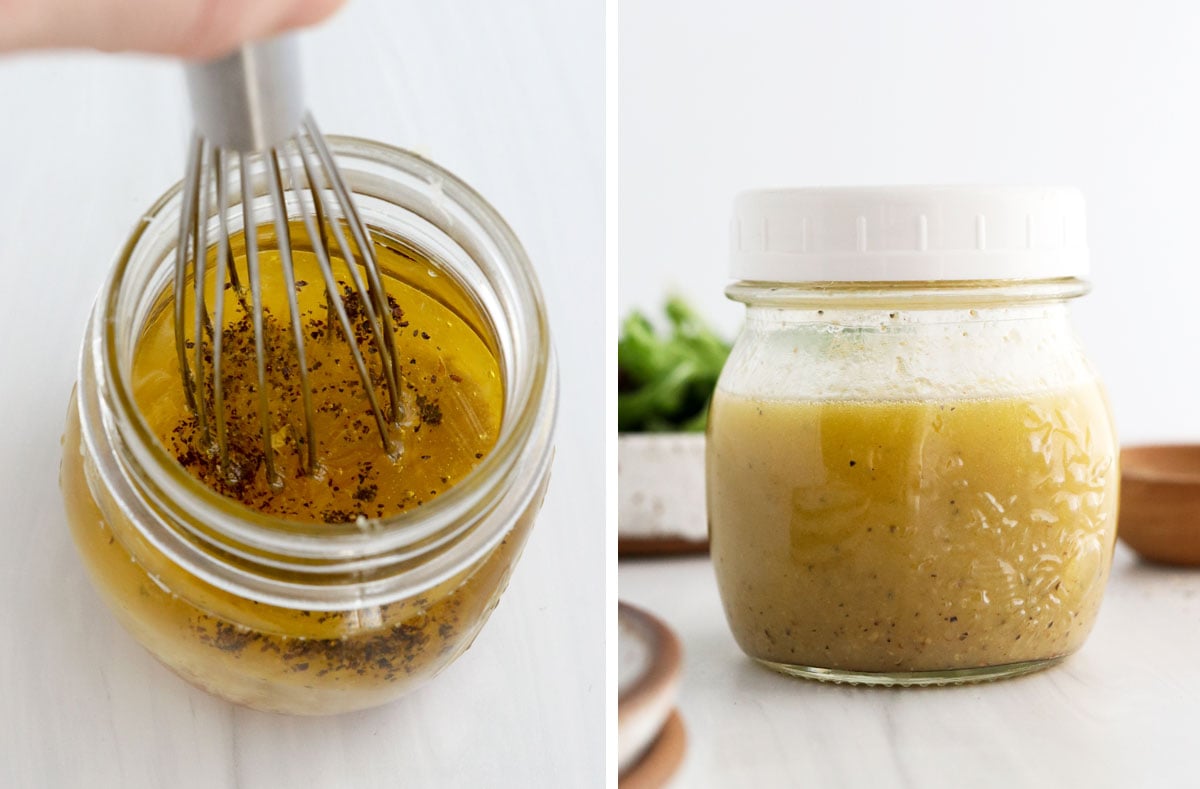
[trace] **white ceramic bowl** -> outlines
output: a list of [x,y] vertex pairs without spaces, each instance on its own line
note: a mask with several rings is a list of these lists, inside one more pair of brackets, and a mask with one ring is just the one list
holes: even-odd
[[705,436],[700,433],[626,433],[618,437],[618,529],[622,553],[703,550],[707,545],[707,520],[705,500]]

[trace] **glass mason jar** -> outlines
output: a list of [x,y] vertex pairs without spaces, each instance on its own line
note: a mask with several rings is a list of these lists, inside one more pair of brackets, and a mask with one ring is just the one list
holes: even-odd
[[1070,324],[1068,301],[1087,292],[1083,198],[1074,190],[944,187],[761,191],[746,193],[735,202],[732,299],[746,304],[746,320],[713,396],[708,432],[707,475],[711,554],[727,618],[741,649],[772,669],[808,678],[876,684],[939,684],[1015,675],[1045,667],[1078,650],[1093,625],[1111,564],[1118,498],[1117,442],[1107,399]]
[[[192,477],[156,440],[132,398],[130,379],[135,347],[150,312],[172,280],[180,207],[178,184],[153,206],[132,232],[98,300],[85,334],[78,384],[69,409],[61,477],[68,518],[77,547],[95,586],[125,627],[157,658],[190,682],[230,700],[261,709],[302,714],[338,713],[389,701],[440,671],[468,648],[503,591],[541,504],[549,473],[558,389],[544,307],[533,270],[517,239],[492,207],[458,178],[413,154],[364,139],[330,138],[331,146],[368,228],[417,248],[475,301],[493,339],[505,386],[500,432],[494,447],[464,479],[421,507],[368,523],[314,524],[268,517],[221,496]],[[271,204],[263,187],[250,214],[268,217]],[[247,209],[238,206],[233,221],[239,229]]]

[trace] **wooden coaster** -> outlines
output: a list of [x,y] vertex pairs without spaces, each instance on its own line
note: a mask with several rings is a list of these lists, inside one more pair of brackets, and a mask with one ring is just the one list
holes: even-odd
[[674,708],[681,679],[682,652],[678,640],[666,625],[651,614],[625,603],[618,603],[618,693],[617,764],[619,772],[628,772],[653,746]]
[[686,732],[677,710],[673,710],[667,720],[660,734],[650,749],[619,781],[619,789],[658,789],[664,786],[676,772],[681,764],[686,751]]

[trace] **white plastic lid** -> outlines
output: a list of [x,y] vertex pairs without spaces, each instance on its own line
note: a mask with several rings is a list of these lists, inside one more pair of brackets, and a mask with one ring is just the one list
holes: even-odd
[[887,186],[752,190],[736,196],[731,234],[731,274],[735,279],[765,282],[996,280],[1083,277],[1088,273],[1084,199],[1078,189],[998,186]]

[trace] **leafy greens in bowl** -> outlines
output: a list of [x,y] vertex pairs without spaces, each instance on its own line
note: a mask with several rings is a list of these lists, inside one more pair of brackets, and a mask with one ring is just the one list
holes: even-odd
[[618,344],[618,429],[622,432],[699,432],[705,429],[709,401],[731,347],[688,305],[678,297],[667,299],[665,311],[669,324],[669,332],[660,335],[651,321],[642,313],[635,311],[624,321]]

